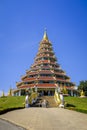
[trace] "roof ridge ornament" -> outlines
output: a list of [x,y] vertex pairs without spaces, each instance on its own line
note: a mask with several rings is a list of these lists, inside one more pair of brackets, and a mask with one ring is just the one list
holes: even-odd
[[49,41],[48,38],[47,33],[47,29],[45,28],[43,39],[44,40]]

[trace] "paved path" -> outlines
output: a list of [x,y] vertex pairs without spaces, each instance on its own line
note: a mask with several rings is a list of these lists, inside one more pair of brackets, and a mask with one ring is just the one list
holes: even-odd
[[23,127],[27,128],[27,130],[87,130],[87,114],[83,114],[78,112],[68,110],[61,108],[27,108],[25,109],[12,111],[2,115],[0,117],[10,121],[14,123]]
[[3,120],[0,119],[0,130],[25,130],[25,129],[15,125],[14,124],[7,121]]

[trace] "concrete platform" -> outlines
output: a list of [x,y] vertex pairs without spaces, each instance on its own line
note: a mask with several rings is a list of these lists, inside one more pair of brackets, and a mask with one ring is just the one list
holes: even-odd
[[85,114],[69,110],[61,108],[27,108],[25,109],[12,111],[2,115],[0,115],[0,118],[2,118],[23,127],[27,129],[28,130],[87,130],[87,114]]

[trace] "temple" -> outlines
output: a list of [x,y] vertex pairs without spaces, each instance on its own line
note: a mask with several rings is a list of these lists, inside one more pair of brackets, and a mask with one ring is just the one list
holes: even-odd
[[57,59],[53,50],[52,43],[50,42],[46,31],[45,31],[42,39],[39,45],[39,48],[36,56],[34,60],[34,62],[31,66],[29,70],[27,70],[25,75],[21,77],[21,82],[17,82],[16,84],[17,88],[14,92],[14,95],[25,95],[27,89],[32,88],[32,89],[36,87],[37,87],[38,92],[42,95],[54,95],[55,90],[58,89],[59,91],[63,91],[61,90],[66,89],[69,95],[72,95],[72,93],[74,90],[75,85],[74,83],[70,81],[70,77],[66,75],[65,71],[61,69],[61,67],[57,61]]

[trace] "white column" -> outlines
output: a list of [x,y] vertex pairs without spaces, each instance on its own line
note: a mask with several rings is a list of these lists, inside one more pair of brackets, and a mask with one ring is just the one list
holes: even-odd
[[73,90],[71,90],[71,96],[73,96]]
[[21,90],[19,90],[19,96],[21,96]]

